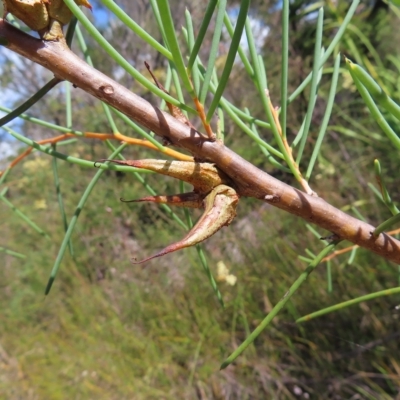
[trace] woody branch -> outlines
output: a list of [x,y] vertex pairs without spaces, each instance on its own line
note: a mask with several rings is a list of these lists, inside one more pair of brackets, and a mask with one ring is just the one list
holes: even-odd
[[254,197],[306,220],[337,235],[341,240],[346,240],[376,253],[389,260],[400,263],[400,242],[384,233],[375,238],[372,234],[374,227],[341,211],[320,198],[311,196],[276,179],[259,169],[219,142],[210,142],[194,129],[180,122],[170,115],[162,111],[97,70],[91,67],[69,50],[63,40],[53,42],[36,39],[15,28],[0,18],[0,42],[9,49],[41,65],[54,73],[56,77],[69,81],[74,85],[120,111],[143,126],[151,130],[161,137],[166,137],[174,146],[187,150],[197,159],[213,162],[232,179],[237,193],[242,196]]

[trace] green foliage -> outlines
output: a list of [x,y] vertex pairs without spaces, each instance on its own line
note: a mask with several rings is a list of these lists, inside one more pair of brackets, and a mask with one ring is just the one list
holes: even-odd
[[[33,96],[14,110],[1,106],[8,114],[0,120],[3,125],[19,115],[26,120],[26,135],[5,126],[6,131],[25,144],[53,157],[52,164],[38,153],[1,176],[0,215],[4,232],[0,252],[6,258],[2,272],[5,289],[0,296],[4,311],[3,344],[14,367],[0,389],[5,396],[41,398],[125,398],[213,398],[294,398],[295,386],[317,398],[355,396],[388,399],[397,394],[398,383],[395,333],[396,317],[389,309],[398,302],[398,269],[363,250],[335,258],[313,271],[337,242],[321,244],[319,232],[297,220],[251,199],[242,202],[237,222],[204,245],[150,263],[145,269],[130,265],[131,256],[142,258],[167,244],[193,224],[187,212],[144,205],[121,205],[117,199],[138,197],[143,188],[149,193],[177,191],[176,183],[127,167],[103,164],[96,173],[83,167],[93,167],[93,161],[123,152],[122,158],[150,158],[150,151],[106,143],[106,147],[82,139],[64,144],[62,152],[53,145],[34,143],[39,137],[32,126],[83,135],[85,131],[127,132],[144,136],[163,152],[166,148],[131,120],[105,105],[90,104],[88,98],[65,90],[51,97],[42,97],[57,83],[54,79],[38,90],[32,85]],[[226,144],[264,170],[312,194],[313,190],[336,206],[376,225],[387,219],[375,234],[397,222],[399,215],[395,204],[400,198],[396,182],[398,165],[399,89],[400,64],[398,56],[385,41],[385,26],[399,23],[385,15],[376,16],[383,42],[376,44],[369,14],[357,13],[358,1],[353,1],[348,10],[342,1],[319,9],[316,21],[311,14],[319,4],[284,3],[282,18],[265,43],[272,40],[270,52],[257,48],[249,19],[250,2],[241,0],[235,28],[226,12],[226,2],[210,2],[204,19],[195,7],[180,16],[186,23],[181,35],[173,2],[150,1],[159,32],[151,35],[154,25],[145,27],[125,7],[103,0],[102,4],[114,13],[109,21],[111,32],[101,32],[72,0],[65,1],[86,31],[82,33],[78,24],[75,32],[84,58],[111,74],[122,73],[124,84],[164,108],[166,101],[185,110],[197,126],[219,126]],[[117,23],[129,28],[149,50],[152,71],[171,93],[167,94],[152,83],[137,57],[133,62],[123,46],[126,40],[115,34]],[[235,287],[215,283],[217,261],[224,261],[239,281]],[[383,196],[364,190],[375,179],[372,170],[375,157],[380,159],[378,174]],[[43,286],[53,265],[48,291],[62,262],[59,279],[52,295],[42,302]],[[301,326],[290,322],[322,308],[312,316],[343,310]],[[357,61],[340,70],[340,50]],[[4,86],[18,82],[7,66],[2,81]],[[225,372],[215,372],[231,350],[224,368],[241,355]],[[12,389],[22,370],[27,385]],[[248,50],[239,45],[244,30],[247,38]],[[198,95],[205,112],[202,117],[195,102]],[[393,298],[382,298],[392,288]],[[23,115],[29,106],[33,116]],[[61,119],[53,116],[66,109]],[[272,27],[274,20],[262,15]],[[301,55],[303,64],[292,61]],[[69,27],[70,39],[76,27]],[[225,29],[232,41],[224,39]],[[360,308],[341,308],[356,304]]]

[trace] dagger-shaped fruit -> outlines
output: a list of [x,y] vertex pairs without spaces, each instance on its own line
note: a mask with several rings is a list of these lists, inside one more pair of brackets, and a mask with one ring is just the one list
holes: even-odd
[[135,160],[110,160],[102,159],[101,162],[108,161],[118,164],[146,169],[182,180],[193,185],[195,193],[206,194],[212,190],[215,187],[221,184],[229,183],[229,179],[222,171],[218,170],[214,164],[208,163],[202,163],[190,161],[172,161],[151,159]]
[[140,261],[134,261],[133,264],[139,264],[181,249],[195,245],[210,237],[223,227],[229,225],[236,216],[236,207],[239,199],[238,195],[234,189],[225,185],[218,185],[204,198],[204,206],[205,210],[202,216],[196,224],[186,236],[181,240],[164,248],[164,249],[153,255]]

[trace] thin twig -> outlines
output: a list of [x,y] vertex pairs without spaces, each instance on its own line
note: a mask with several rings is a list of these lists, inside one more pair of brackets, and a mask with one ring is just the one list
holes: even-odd
[[[337,250],[333,252],[322,260],[321,262],[326,262],[342,254],[344,254],[353,250],[354,249],[361,247],[357,245],[352,245],[354,246],[350,246],[343,249]],[[400,233],[400,228],[396,229],[388,232],[386,232],[386,234],[392,236],[396,234]]]
[[286,151],[289,156],[292,163],[298,173],[299,181],[300,185],[302,186],[304,191],[308,194],[312,196],[318,196],[310,187],[307,181],[303,177],[300,170],[298,165],[293,157],[292,149],[288,143],[286,136],[283,135],[279,117],[277,112],[273,105],[268,94],[269,106],[271,111],[276,125]]
[[197,97],[194,97],[193,99],[198,115],[202,122],[204,129],[205,129],[209,139],[213,141],[216,139],[216,136],[212,129],[210,124],[207,121],[206,115],[205,113],[203,104],[201,103]]
[[[44,139],[36,142],[39,144],[55,144],[61,141],[63,141],[72,137],[77,138],[89,138],[103,140],[118,140],[126,143],[130,145],[135,145],[149,148],[150,149],[158,151],[166,155],[182,161],[192,161],[193,157],[183,154],[172,149],[166,148],[163,150],[161,150],[149,141],[140,139],[131,138],[119,133],[111,134],[98,133],[90,132],[83,132],[83,136],[79,136],[71,133],[64,134],[51,138]],[[32,152],[33,148],[30,147],[15,158],[9,165],[6,169],[12,168],[20,162]],[[0,177],[4,172],[5,171],[0,171]]]

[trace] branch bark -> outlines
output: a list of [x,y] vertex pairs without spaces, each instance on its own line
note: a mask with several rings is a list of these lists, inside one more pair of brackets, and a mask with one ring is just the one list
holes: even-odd
[[0,43],[9,49],[41,65],[54,73],[56,77],[67,81],[120,111],[143,126],[151,130],[161,137],[167,138],[174,146],[185,149],[198,159],[213,162],[232,179],[237,193],[242,196],[253,197],[271,204],[335,234],[341,239],[346,240],[372,251],[387,259],[400,264],[400,241],[382,233],[376,238],[371,234],[374,227],[341,211],[320,198],[308,195],[276,179],[259,169],[219,142],[209,142],[203,135],[162,111],[97,70],[91,67],[73,53],[63,41],[54,42],[38,40],[15,28],[5,21],[0,19]]

